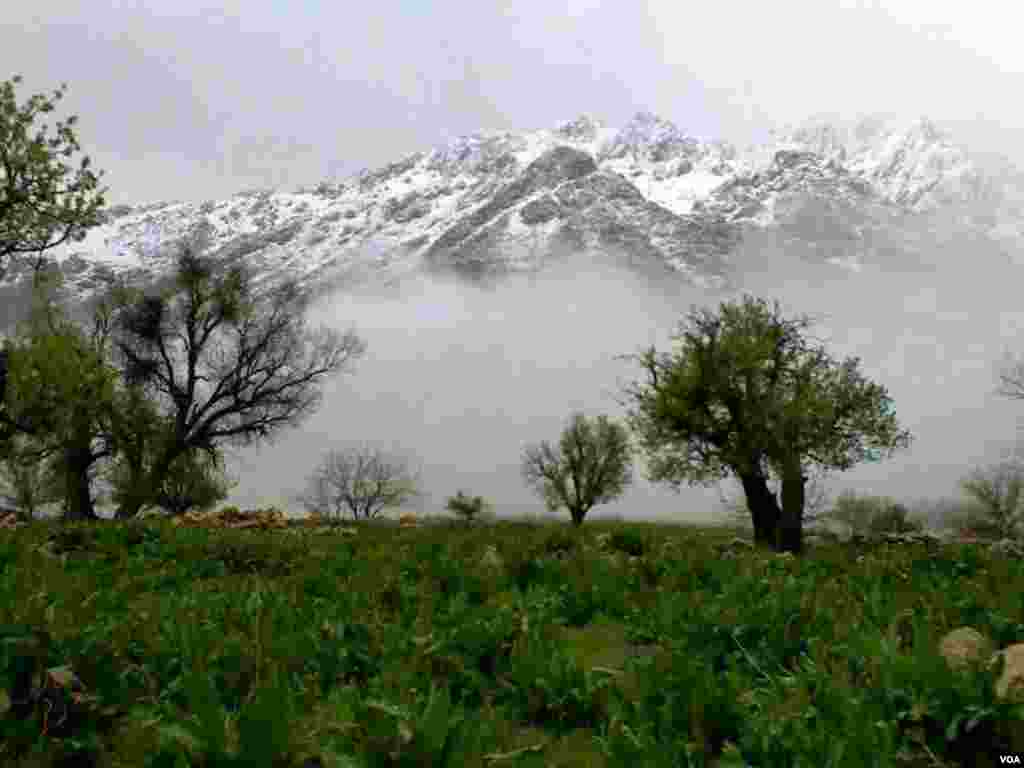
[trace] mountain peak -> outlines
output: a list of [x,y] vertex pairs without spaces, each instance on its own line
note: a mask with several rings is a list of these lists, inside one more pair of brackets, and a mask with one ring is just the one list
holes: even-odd
[[604,123],[589,113],[584,113],[571,120],[559,122],[555,129],[555,133],[566,138],[577,141],[588,142],[595,140],[604,127]]
[[[1024,179],[1010,170],[986,171],[926,116],[906,121],[878,114],[855,120],[817,114],[738,159],[731,144],[690,138],[670,121],[644,109],[615,130],[588,112],[548,129],[468,134],[334,185],[293,193],[267,191],[199,204],[163,204],[107,211],[107,220],[81,243],[63,245],[54,253],[69,291],[87,299],[113,274],[144,282],[173,267],[167,246],[196,229],[209,234],[209,253],[224,263],[245,259],[263,278],[298,277],[306,288],[388,269],[390,276],[423,266],[476,270],[532,268],[543,249],[627,248],[641,252],[694,279],[719,274],[731,248],[752,228],[786,227],[789,220],[824,222],[828,211],[842,208],[842,238],[855,241],[890,214],[931,210],[947,203],[989,206],[1004,230],[1023,233]],[[7,282],[15,282],[20,262],[10,271]],[[807,208],[812,197],[822,208]],[[978,218],[986,232],[995,229]]]
[[693,138],[685,135],[675,124],[648,111],[639,111],[605,144],[600,153],[603,159],[617,159],[628,157],[658,163],[674,158],[694,155],[699,152],[700,142]]
[[624,138],[628,138],[636,142],[652,143],[668,137],[683,137],[682,132],[670,121],[664,119],[649,111],[643,110],[637,112],[624,126],[619,133]]

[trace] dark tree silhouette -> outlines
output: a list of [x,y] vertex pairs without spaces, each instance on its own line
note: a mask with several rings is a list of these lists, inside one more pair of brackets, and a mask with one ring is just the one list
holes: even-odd
[[137,463],[134,489],[121,495],[116,515],[120,519],[134,517],[144,504],[152,500],[173,463],[181,456],[200,449],[212,457],[220,444],[246,445],[276,436],[281,430],[296,425],[315,411],[320,401],[319,380],[342,371],[347,363],[362,355],[366,346],[353,331],[342,334],[327,328],[315,333],[304,330],[304,313],[309,303],[292,280],[271,289],[256,302],[248,273],[238,265],[216,277],[212,260],[199,256],[195,242],[182,243],[174,286],[155,294],[115,285],[108,295],[115,358],[126,384],[149,392],[160,405],[169,428],[148,467]]

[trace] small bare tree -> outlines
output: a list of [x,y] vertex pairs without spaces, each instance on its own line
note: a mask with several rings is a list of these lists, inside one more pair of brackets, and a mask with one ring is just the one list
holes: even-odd
[[1024,502],[1024,464],[1012,461],[1006,461],[985,469],[975,469],[961,484],[963,490],[977,505],[977,510],[970,521],[970,527],[998,538],[1019,538],[1024,532],[1024,518],[1021,513]]
[[385,509],[397,507],[420,495],[418,477],[411,473],[405,460],[378,449],[363,446],[346,451],[331,450],[309,480],[308,492],[293,497],[307,512],[340,519],[347,508],[354,520],[375,518]]
[[525,448],[522,467],[522,473],[526,484],[543,497],[549,511],[553,512],[563,507],[567,508],[575,525],[581,525],[587,512],[596,504],[606,503],[620,496],[632,480],[632,461],[628,433],[624,427],[611,421],[607,416],[598,416],[596,420],[589,420],[581,413],[574,413],[556,448],[546,442]]

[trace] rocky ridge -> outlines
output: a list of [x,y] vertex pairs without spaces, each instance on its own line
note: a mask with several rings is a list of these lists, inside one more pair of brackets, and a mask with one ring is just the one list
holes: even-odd
[[[549,130],[474,134],[337,182],[293,192],[260,190],[200,204],[168,203],[108,208],[105,223],[89,231],[83,241],[54,248],[55,266],[65,277],[65,297],[73,302],[94,297],[116,274],[139,286],[171,273],[178,241],[197,236],[222,269],[241,261],[254,271],[257,290],[291,276],[310,291],[372,275],[396,276],[418,269],[454,271],[470,277],[536,269],[567,251],[618,251],[706,286],[726,283],[730,255],[752,230],[774,230],[784,241],[801,242],[838,263],[844,254],[871,247],[872,234],[891,228],[899,219],[936,213],[989,237],[1018,239],[1024,232],[1024,177],[1010,166],[980,163],[925,119],[897,126],[872,118],[847,126],[817,118],[777,136],[769,144],[740,152],[726,143],[698,140],[657,116],[642,111],[617,132],[586,114]],[[6,289],[29,274],[29,259],[15,260],[6,280]]]

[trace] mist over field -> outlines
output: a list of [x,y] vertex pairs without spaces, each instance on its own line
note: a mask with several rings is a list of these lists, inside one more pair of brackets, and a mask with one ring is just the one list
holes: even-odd
[[[428,497],[418,505],[424,511],[441,512],[445,499],[461,488],[492,500],[499,515],[543,514],[543,504],[522,485],[518,465],[525,443],[557,439],[572,409],[621,417],[620,384],[642,375],[636,364],[614,358],[651,344],[667,352],[673,330],[694,304],[711,307],[744,291],[780,300],[787,315],[807,314],[820,319],[809,331],[838,359],[858,355],[869,378],[887,387],[901,422],[916,436],[912,447],[890,459],[830,475],[829,487],[835,494],[846,488],[911,500],[959,495],[958,482],[973,466],[999,461],[1013,451],[1023,405],[995,394],[999,364],[1008,352],[1022,353],[1012,342],[1024,316],[1016,297],[1021,273],[1009,254],[967,243],[944,243],[925,221],[918,233],[924,240],[915,251],[889,252],[853,271],[819,261],[767,236],[748,241],[735,257],[737,290],[722,294],[698,288],[657,270],[630,266],[628,257],[575,254],[548,266],[541,275],[512,275],[489,287],[419,273],[389,285],[374,281],[320,299],[308,312],[309,326],[356,327],[369,347],[353,371],[326,384],[322,408],[303,426],[271,445],[240,452],[231,472],[243,481],[232,498],[239,504],[288,503],[281,489],[299,489],[325,451],[364,441],[399,451],[420,468]],[[590,515],[703,522],[724,519],[718,489],[684,488],[680,493],[647,483],[639,463],[634,484],[619,501],[595,507]],[[731,496],[739,490],[728,480],[722,488]]]

